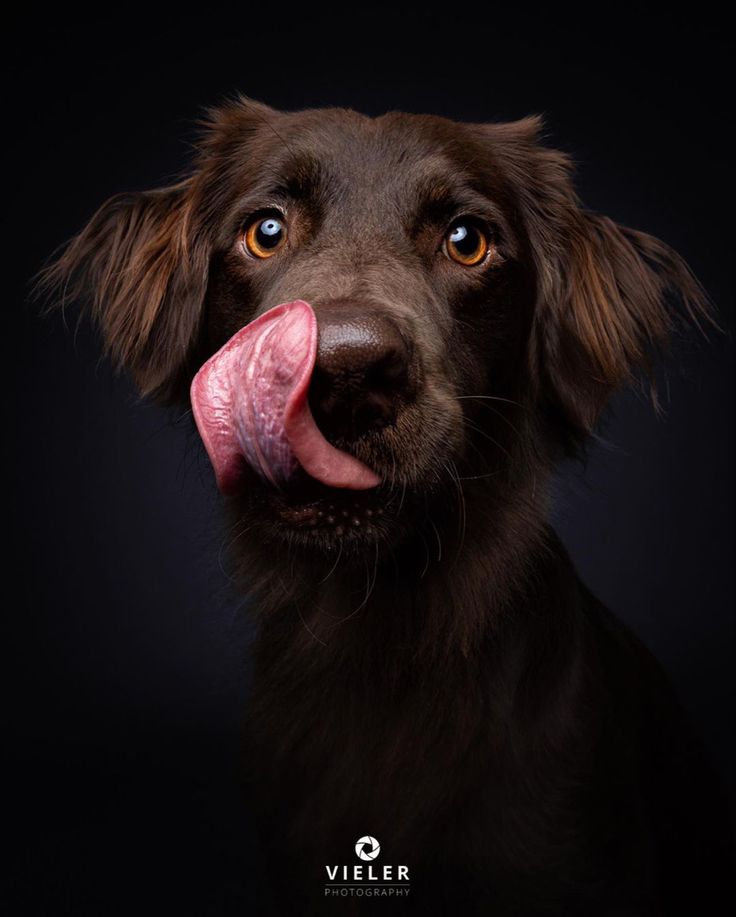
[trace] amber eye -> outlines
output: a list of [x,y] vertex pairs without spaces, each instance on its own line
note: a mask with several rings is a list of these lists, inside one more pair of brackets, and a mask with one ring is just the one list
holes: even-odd
[[282,248],[286,241],[287,233],[286,225],[280,215],[272,214],[254,219],[247,227],[243,236],[245,247],[250,254],[261,259],[265,259],[274,255]]
[[453,223],[445,236],[444,247],[446,254],[454,261],[464,266],[472,267],[479,264],[486,258],[490,245],[488,237],[483,230],[471,221],[463,219]]

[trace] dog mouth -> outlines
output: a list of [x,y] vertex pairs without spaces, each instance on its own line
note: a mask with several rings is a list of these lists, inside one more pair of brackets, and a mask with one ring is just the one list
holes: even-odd
[[375,472],[344,447],[328,441],[313,419],[308,400],[308,391],[316,361],[317,325],[313,309],[301,300],[271,308],[235,334],[199,371],[192,382],[191,395],[194,417],[211,462],[220,491],[231,497],[244,497],[252,508],[259,508],[272,531],[308,543],[362,542],[386,535],[388,519],[394,517],[395,490]]
[[274,489],[297,486],[303,475],[332,490],[362,491],[377,487],[381,482],[379,475],[352,454],[331,444],[316,424],[309,407],[308,392],[316,361],[317,343],[317,321],[311,306],[302,300],[275,306],[237,332],[195,375],[191,388],[191,400],[195,421],[214,469],[219,489],[226,495],[239,495],[247,485],[249,469]]
[[290,529],[307,536],[312,533],[316,535],[340,538],[362,538],[375,535],[382,531],[395,501],[393,495],[382,487],[361,491],[329,487],[298,471],[287,488],[266,489],[267,501],[272,514]]

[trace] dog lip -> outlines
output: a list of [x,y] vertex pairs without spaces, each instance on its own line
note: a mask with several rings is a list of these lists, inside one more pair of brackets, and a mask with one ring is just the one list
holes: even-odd
[[329,487],[309,477],[302,471],[297,471],[295,478],[288,486],[270,494],[271,511],[286,524],[299,529],[317,529],[341,535],[348,529],[356,532],[369,529],[381,520],[386,510],[386,495],[381,488],[361,491],[354,491]]
[[369,527],[379,521],[384,514],[384,506],[377,500],[372,506],[358,501],[342,500],[330,502],[326,498],[306,503],[282,504],[277,511],[280,518],[290,525],[300,528],[330,530],[341,536],[348,528],[357,531]]

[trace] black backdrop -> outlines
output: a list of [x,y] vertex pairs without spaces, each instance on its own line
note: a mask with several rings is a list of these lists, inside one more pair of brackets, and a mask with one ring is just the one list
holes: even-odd
[[732,710],[733,632],[733,370],[728,135],[724,122],[725,28],[700,7],[683,17],[638,14],[635,21],[555,17],[458,5],[440,13],[412,12],[285,15],[277,8],[160,19],[129,8],[88,18],[34,14],[14,22],[7,38],[4,119],[11,164],[5,171],[6,273],[11,275],[4,315],[8,370],[2,388],[14,429],[7,439],[16,470],[7,479],[17,513],[7,531],[4,619],[12,634],[6,650],[5,729],[12,855],[8,861],[17,914],[143,913],[257,914],[258,864],[233,774],[240,714],[248,687],[248,616],[241,600],[230,591],[212,477],[192,436],[175,417],[137,401],[129,381],[114,378],[89,327],[55,316],[42,321],[27,297],[29,278],[110,193],[163,185],[185,166],[200,109],[237,90],[284,109],[337,103],[375,114],[394,107],[470,120],[512,119],[535,111],[546,114],[551,142],[574,154],[579,166],[578,187],[588,206],[665,239],[687,258],[717,304],[727,334],[682,340],[664,364],[666,418],[658,420],[642,398],[622,393],[586,468],[563,468],[555,514],[558,527],[589,586],[655,650],[725,777],[733,772]]

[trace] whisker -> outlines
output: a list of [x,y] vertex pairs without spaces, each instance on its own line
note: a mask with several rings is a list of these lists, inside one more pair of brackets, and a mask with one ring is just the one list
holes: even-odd
[[[491,404],[482,403],[481,406],[490,410],[510,426],[517,436],[521,437],[520,431],[504,413]],[[469,399],[487,401],[485,400],[500,401],[516,405],[519,404],[508,399],[498,398],[491,396],[460,396],[458,400],[463,399]]]
[[401,513],[405,499],[407,486],[406,481],[403,482],[402,489],[401,497],[397,513],[397,515]]
[[438,548],[438,554],[437,558],[438,564],[442,559],[442,547],[440,534],[435,524],[431,518],[427,518],[435,534],[437,540]]
[[224,566],[224,556],[239,540],[243,536],[254,527],[254,522],[239,531],[235,531],[239,526],[243,524],[243,520],[235,522],[228,534],[233,536],[230,541],[226,543],[227,535],[225,536],[218,552],[217,557],[218,565],[220,570],[229,582],[235,583],[234,579],[227,571]]
[[375,544],[374,566],[373,575],[370,574],[367,562],[365,566],[366,572],[366,592],[364,598],[356,608],[346,616],[340,619],[337,623],[343,624],[361,611],[367,604],[374,589],[377,578],[378,566],[378,543]]
[[334,574],[336,570],[342,555],[343,549],[343,543],[344,542],[340,541],[339,549],[335,560],[331,568],[325,577],[317,582],[317,585],[321,585],[325,583]]
[[489,400],[503,402],[512,404],[523,409],[527,409],[525,405],[512,399],[505,398],[500,396],[480,395],[455,395],[456,400]]
[[294,606],[304,627],[312,638],[323,646],[327,646],[326,642],[319,638],[309,626],[303,615],[299,604],[297,600],[291,596],[284,583],[280,575],[279,574],[278,580],[282,587],[284,593]]
[[478,480],[496,476],[498,475],[498,472],[488,472],[490,473],[476,475],[458,476],[458,481],[463,481]]
[[468,418],[467,417],[463,420],[469,427],[477,433],[485,438],[504,453],[510,460],[512,457],[508,450],[481,428]]
[[450,459],[446,466],[452,480],[455,485],[459,508],[458,527],[458,543],[453,560],[451,563],[451,568],[456,563],[463,549],[466,533],[466,503],[465,496],[458,470],[454,461]]
[[420,575],[420,579],[423,579],[427,572],[429,567],[430,561],[430,555],[428,546],[426,540],[420,531],[417,531],[417,534],[421,540],[425,550],[426,559],[425,564]]
[[175,427],[185,420],[185,419],[193,414],[191,408],[184,411],[178,416],[172,420],[172,423]]
[[481,408],[488,408],[489,411],[493,411],[494,414],[510,426],[516,435],[521,439],[521,432],[514,422],[497,408],[491,404],[481,403]]

